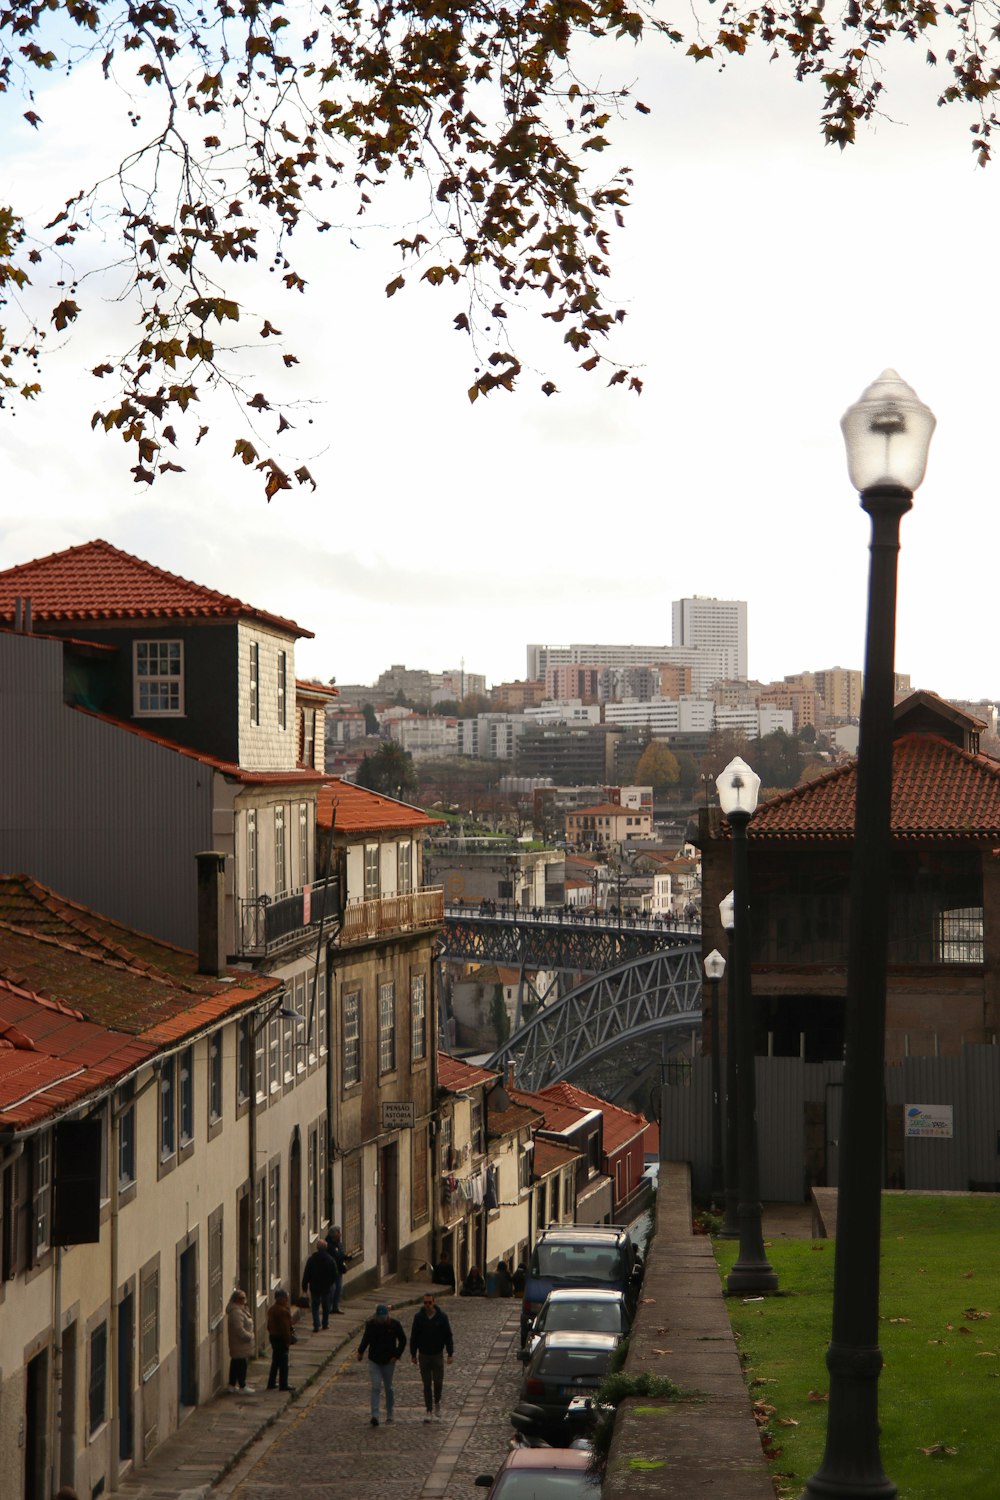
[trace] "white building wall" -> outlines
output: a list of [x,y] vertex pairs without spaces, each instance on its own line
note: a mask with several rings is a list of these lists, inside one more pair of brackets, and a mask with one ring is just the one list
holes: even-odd
[[[297,749],[294,637],[268,630],[255,622],[240,621],[238,625],[238,655],[239,757],[241,768],[252,770],[295,770]],[[258,686],[260,723],[253,723],[251,677],[251,642],[259,647]],[[284,728],[280,725],[278,700],[279,660],[283,652],[285,660]]]

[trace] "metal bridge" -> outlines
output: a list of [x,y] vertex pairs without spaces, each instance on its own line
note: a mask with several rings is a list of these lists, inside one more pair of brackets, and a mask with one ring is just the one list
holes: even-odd
[[532,1020],[514,1032],[503,1047],[490,1058],[488,1066],[502,1067],[513,1061],[519,1087],[532,1090],[563,1079],[627,1041],[648,1035],[701,1025],[701,975],[700,946],[688,940],[687,945],[668,948],[634,958],[587,981],[558,1000],[543,1006]]
[[619,965],[630,959],[662,951],[666,947],[686,947],[700,938],[700,922],[668,923],[652,918],[576,913],[543,908],[536,912],[507,906],[447,906],[439,946],[445,957],[472,962],[492,962],[515,968],[556,972],[596,973]]

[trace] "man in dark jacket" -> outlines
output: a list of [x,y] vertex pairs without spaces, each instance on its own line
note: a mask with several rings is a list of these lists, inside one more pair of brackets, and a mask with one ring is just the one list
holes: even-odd
[[418,1362],[423,1385],[426,1412],[424,1422],[429,1423],[432,1419],[440,1421],[445,1355],[450,1366],[454,1352],[452,1331],[448,1317],[437,1305],[434,1294],[423,1295],[421,1310],[414,1317],[410,1339],[410,1350],[413,1362]]
[[340,1304],[344,1275],[349,1259],[344,1247],[341,1228],[333,1225],[327,1236],[326,1248],[334,1264],[335,1272],[331,1297],[331,1310],[334,1314],[342,1315]]
[[337,1274],[335,1261],[328,1251],[325,1240],[317,1239],[304,1268],[302,1280],[302,1289],[309,1294],[314,1332],[328,1328],[332,1302],[332,1293]]
[[391,1317],[389,1306],[379,1303],[374,1317],[366,1322],[364,1332],[357,1356],[360,1362],[367,1349],[371,1390],[371,1425],[376,1428],[379,1424],[380,1389],[385,1388],[386,1424],[394,1423],[394,1403],[393,1380],[396,1364],[406,1347],[406,1336],[399,1322]]

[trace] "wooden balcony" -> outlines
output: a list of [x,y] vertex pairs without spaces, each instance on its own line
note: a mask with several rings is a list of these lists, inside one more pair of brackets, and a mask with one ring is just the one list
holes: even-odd
[[442,924],[444,915],[443,887],[433,887],[406,894],[367,900],[349,902],[342,912],[339,936],[341,945],[381,939],[408,932],[430,929]]

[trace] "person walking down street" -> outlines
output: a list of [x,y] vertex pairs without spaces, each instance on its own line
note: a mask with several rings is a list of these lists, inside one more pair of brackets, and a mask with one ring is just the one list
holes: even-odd
[[246,1293],[238,1287],[232,1294],[227,1310],[227,1338],[230,1357],[228,1384],[227,1389],[232,1394],[238,1390],[253,1393],[254,1388],[246,1385],[248,1361],[256,1352],[256,1334],[252,1315],[247,1305]]
[[373,1427],[379,1426],[380,1393],[383,1388],[385,1392],[386,1422],[391,1425],[394,1420],[394,1401],[393,1380],[396,1364],[406,1348],[406,1336],[399,1322],[390,1316],[390,1308],[385,1304],[378,1304],[374,1317],[366,1322],[357,1357],[359,1362],[368,1353],[371,1395],[370,1410],[370,1422]]
[[437,1306],[434,1294],[424,1294],[421,1307],[414,1317],[410,1338],[410,1350],[413,1364],[418,1363],[423,1385],[425,1412],[424,1422],[429,1423],[432,1419],[440,1421],[445,1357],[449,1366],[453,1361],[454,1348],[452,1330],[448,1316]]
[[302,1289],[309,1294],[314,1332],[328,1328],[333,1298],[333,1290],[337,1277],[337,1269],[335,1261],[328,1251],[326,1241],[318,1238],[314,1243],[313,1250],[305,1264],[302,1280]]
[[291,1391],[295,1388],[289,1385],[289,1350],[293,1337],[291,1310],[287,1291],[279,1287],[274,1294],[274,1300],[268,1310],[267,1319],[267,1330],[272,1351],[272,1358],[266,1389],[273,1390],[276,1386],[283,1391]]
[[335,1274],[331,1290],[331,1312],[338,1315],[344,1315],[340,1305],[344,1275],[350,1258],[344,1249],[341,1227],[333,1226],[328,1233],[326,1244],[327,1251],[334,1263]]

